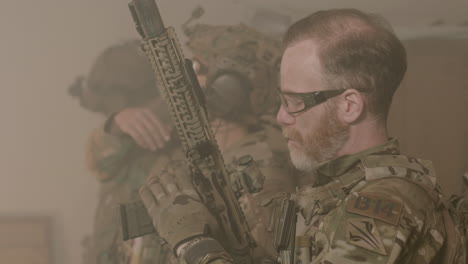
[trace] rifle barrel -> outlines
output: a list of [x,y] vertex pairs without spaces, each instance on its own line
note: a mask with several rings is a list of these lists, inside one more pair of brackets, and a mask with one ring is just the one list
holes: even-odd
[[134,0],[128,5],[135,23],[137,30],[143,39],[147,39],[157,37],[163,34],[166,29],[161,16],[158,8],[154,0]]

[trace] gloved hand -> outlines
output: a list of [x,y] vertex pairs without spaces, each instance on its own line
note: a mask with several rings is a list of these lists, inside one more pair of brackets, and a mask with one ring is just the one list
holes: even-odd
[[140,196],[144,204],[153,220],[153,224],[158,233],[168,244],[175,252],[180,245],[200,237],[211,237],[213,233],[218,232],[218,225],[216,220],[206,207],[201,202],[195,190],[190,185],[176,182],[176,177],[165,170],[162,175],[149,177],[146,182],[140,189]]

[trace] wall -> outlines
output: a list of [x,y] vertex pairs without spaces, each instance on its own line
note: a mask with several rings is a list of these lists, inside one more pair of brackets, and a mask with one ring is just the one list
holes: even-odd
[[389,121],[391,133],[399,138],[403,151],[417,157],[432,160],[437,172],[438,181],[446,194],[460,193],[463,187],[462,176],[468,169],[468,79],[468,39],[442,39],[428,38],[424,39],[405,41],[408,57],[408,70],[401,86],[395,96]]
[[45,215],[52,216],[54,223],[53,246],[55,263],[79,263],[81,252],[80,242],[84,234],[90,231],[96,200],[96,184],[86,171],[84,164],[84,143],[89,132],[101,120],[98,116],[85,112],[66,93],[68,86],[78,74],[86,73],[92,61],[99,51],[111,43],[132,36],[132,25],[126,15],[126,7],[123,3],[120,9],[115,0],[113,9],[109,9],[110,1],[2,1],[0,5],[0,23],[2,38],[0,42],[0,84],[2,92],[0,96],[1,133],[0,140],[0,215],[34,216]]

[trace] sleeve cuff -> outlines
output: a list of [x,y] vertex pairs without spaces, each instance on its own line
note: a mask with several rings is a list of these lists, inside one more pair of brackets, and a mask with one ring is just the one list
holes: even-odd
[[230,260],[229,256],[225,250],[219,242],[212,238],[206,237],[200,237],[195,239],[180,246],[177,250],[178,255],[184,259],[186,264],[201,264],[208,263],[213,260],[220,259]]

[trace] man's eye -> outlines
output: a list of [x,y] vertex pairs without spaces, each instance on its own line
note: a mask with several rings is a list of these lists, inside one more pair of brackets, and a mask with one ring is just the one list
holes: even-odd
[[303,105],[303,101],[300,99],[292,97],[288,98],[288,105],[292,107],[301,107],[299,106]]

